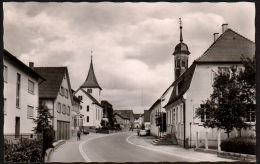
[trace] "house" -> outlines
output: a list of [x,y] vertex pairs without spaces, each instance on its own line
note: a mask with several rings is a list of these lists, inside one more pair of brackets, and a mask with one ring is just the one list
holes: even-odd
[[149,129],[150,131],[150,111],[148,110],[144,110],[143,118],[144,126],[145,124],[145,129]]
[[[212,45],[197,59],[193,63],[188,69],[186,65],[189,53],[187,45],[182,42],[182,36],[181,38],[181,42],[177,45],[173,54],[175,59],[175,71],[177,71],[175,80],[172,84],[173,89],[170,98],[165,107],[168,114],[167,121],[168,126],[173,126],[172,130],[167,129],[167,134],[174,134],[176,137],[179,145],[188,146],[195,146],[197,135],[199,140],[199,146],[203,146],[206,135],[208,138],[208,142],[209,146],[217,146],[217,133],[221,133],[221,139],[227,138],[227,134],[220,130],[209,128],[204,128],[202,124],[205,120],[206,116],[199,118],[195,116],[196,109],[208,98],[213,91],[213,87],[212,86],[214,77],[219,70],[225,73],[230,73],[230,67],[236,65],[240,71],[242,69],[241,54],[252,59],[255,55],[255,43],[244,37],[231,29],[227,28],[227,24],[222,24],[222,33],[218,38],[217,34],[214,34],[214,41]],[[255,117],[251,117],[246,121],[252,125],[254,130],[255,122]],[[252,135],[254,131],[243,131],[241,135]],[[231,135],[235,136],[237,131],[233,131]]]
[[32,64],[32,68],[38,73],[46,78],[46,81],[39,85],[39,98],[40,104],[44,105],[48,108],[50,112],[53,117],[51,121],[51,123],[54,129],[55,133],[55,137],[57,140],[64,139],[70,139],[71,133],[72,133],[71,128],[71,111],[73,107],[73,99],[72,95],[71,90],[70,80],[67,67],[33,67],[33,65]]
[[29,135],[33,133],[33,128],[37,125],[33,121],[37,116],[37,112],[39,101],[39,89],[38,85],[43,82],[45,78],[26,65],[6,50],[4,50],[3,59],[4,70],[3,68],[4,83],[4,132],[5,137],[11,138],[15,137],[19,137],[21,134],[25,135]]
[[131,123],[130,125],[130,118],[120,115],[122,114],[116,113],[114,115],[115,120],[116,118],[116,123],[119,124],[122,129],[125,128],[126,128],[130,127]]
[[141,127],[143,123],[143,115],[141,114],[134,114],[134,120],[135,118],[134,123],[134,128],[141,128]]
[[117,113],[126,118],[129,118],[129,126],[132,125],[134,125],[134,119],[135,121],[134,116],[133,110],[114,110],[114,114]]
[[106,100],[102,100],[101,103],[101,104],[103,108],[103,120],[107,121],[105,122],[107,123],[111,126],[113,127],[114,126],[113,117],[113,108],[112,104],[111,104],[107,101]]
[[164,107],[167,103],[170,97],[172,89],[172,85],[170,85],[164,92],[160,97],[161,98],[157,99],[149,109],[148,111],[150,116],[149,121],[150,119],[150,131],[151,135],[156,136],[162,136],[166,133],[166,129],[172,127],[168,127],[166,121],[166,114],[167,114]]
[[[81,129],[82,129],[83,123],[83,118],[81,114],[80,113],[81,108],[82,110],[81,102],[82,102],[79,98],[74,95],[73,96],[73,106],[71,114],[71,122],[72,122],[71,126],[72,136],[76,136],[77,131]],[[72,94],[76,91],[72,90],[71,90]]]
[[81,112],[80,112],[83,117],[83,129],[89,131],[95,130],[97,128],[101,127],[101,122],[103,115],[103,108],[101,104],[101,91],[102,89],[97,81],[94,71],[92,59],[92,56],[89,69],[87,77],[83,84],[75,91],[74,95],[79,98],[82,102],[82,108]]

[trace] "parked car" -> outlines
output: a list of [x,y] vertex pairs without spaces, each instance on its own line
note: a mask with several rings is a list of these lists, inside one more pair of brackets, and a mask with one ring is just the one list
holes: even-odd
[[140,130],[140,131],[139,135],[142,136],[146,136],[147,135],[147,131],[145,130]]
[[83,130],[83,134],[87,135],[88,134],[90,133],[86,130]]

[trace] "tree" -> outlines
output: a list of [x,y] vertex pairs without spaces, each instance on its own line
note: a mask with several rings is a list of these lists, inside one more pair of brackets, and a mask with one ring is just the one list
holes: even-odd
[[53,118],[50,113],[48,108],[45,105],[41,104],[40,103],[38,110],[38,115],[36,119],[34,119],[35,124],[36,122],[36,127],[34,127],[34,131],[36,134],[40,134],[42,135],[43,143],[42,157],[44,158],[46,150],[53,147],[53,143],[55,138],[55,134],[53,128],[54,127],[50,124],[50,120]]
[[[219,70],[217,75],[214,80],[213,87],[213,92],[210,96],[210,98],[203,102],[199,108],[197,108],[196,113],[196,117],[202,117],[206,115],[206,119],[203,124],[205,128],[206,127],[224,129],[228,136],[229,137],[230,132],[234,129],[238,129],[239,131],[244,128],[248,128],[250,126],[245,123],[246,115],[246,108],[247,108],[246,104],[253,103],[246,99],[246,95],[247,97],[249,93],[253,98],[253,94],[248,91],[252,91],[252,86],[254,83],[252,70],[249,61],[244,61],[245,71],[239,72],[236,66],[231,67],[231,73],[229,74],[224,73]],[[250,77],[249,81],[246,79]]]

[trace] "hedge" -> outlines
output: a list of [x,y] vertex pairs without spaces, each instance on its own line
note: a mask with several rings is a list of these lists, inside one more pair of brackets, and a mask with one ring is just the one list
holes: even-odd
[[6,140],[5,139],[4,146],[4,160],[7,162],[42,162],[42,155],[41,157],[42,149],[42,142],[41,140],[33,139],[22,138],[18,143],[11,143]]
[[235,137],[237,138],[232,138],[222,141],[221,146],[221,150],[229,152],[232,152],[246,154],[251,154],[255,155],[256,153],[256,139],[251,138],[247,137],[248,138],[243,138]]

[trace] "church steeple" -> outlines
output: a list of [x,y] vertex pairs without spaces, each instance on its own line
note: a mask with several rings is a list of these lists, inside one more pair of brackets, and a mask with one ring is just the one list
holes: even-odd
[[85,81],[81,86],[81,88],[99,88],[101,91],[102,89],[98,83],[94,72],[93,64],[92,59],[92,54],[91,56],[91,61],[88,74],[86,79]]
[[176,45],[175,49],[173,53],[175,61],[175,79],[177,79],[181,74],[185,72],[188,67],[188,60],[190,52],[189,53],[188,46],[183,42],[182,27],[182,22],[181,18],[179,18],[180,28],[180,43]]

